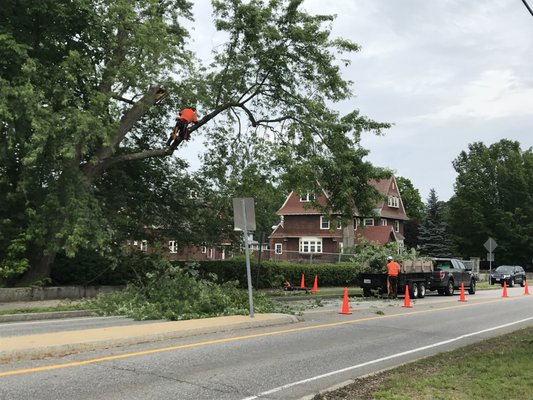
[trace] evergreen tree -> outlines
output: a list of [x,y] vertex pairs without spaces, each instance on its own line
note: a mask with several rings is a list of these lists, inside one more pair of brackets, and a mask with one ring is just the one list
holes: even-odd
[[420,226],[418,239],[421,254],[426,256],[437,257],[452,257],[454,254],[453,245],[448,232],[448,226],[446,220],[446,204],[438,199],[435,189],[431,189],[425,208],[423,223]]

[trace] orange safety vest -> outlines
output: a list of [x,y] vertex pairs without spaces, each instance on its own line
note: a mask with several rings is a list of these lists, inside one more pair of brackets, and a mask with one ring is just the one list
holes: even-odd
[[198,121],[197,116],[197,114],[191,108],[187,108],[180,111],[180,118],[185,120],[189,123]]
[[398,276],[398,275],[400,271],[400,266],[397,262],[393,261],[392,261],[387,264],[387,271],[389,276]]

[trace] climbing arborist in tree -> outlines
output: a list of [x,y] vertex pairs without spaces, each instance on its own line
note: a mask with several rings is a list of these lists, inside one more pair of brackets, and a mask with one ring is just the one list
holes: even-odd
[[181,110],[177,119],[175,127],[169,138],[166,143],[166,145],[171,147],[173,150],[184,140],[189,141],[190,135],[188,129],[188,125],[191,123],[197,123],[198,119],[195,107],[189,107]]

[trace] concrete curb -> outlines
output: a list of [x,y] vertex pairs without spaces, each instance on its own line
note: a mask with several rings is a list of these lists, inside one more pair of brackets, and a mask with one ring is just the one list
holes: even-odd
[[48,312],[36,313],[26,313],[10,314],[0,315],[0,323],[10,322],[31,321],[37,320],[58,319],[71,318],[84,317],[97,316],[94,312],[90,310],[75,310],[71,311]]
[[[137,335],[123,336],[115,334],[108,335],[104,338],[92,340],[91,333],[97,330],[75,331],[68,332],[71,339],[70,343],[54,344],[46,344],[46,340],[39,340],[47,335],[34,335],[30,337],[20,337],[19,341],[28,341],[17,348],[0,351],[0,364],[17,361],[39,359],[50,357],[57,357],[82,352],[105,349],[180,338],[195,336],[204,334],[217,333],[254,328],[272,326],[299,322],[297,317],[285,314],[270,314],[266,315],[259,315],[260,319],[240,320],[236,322],[224,323],[236,317],[227,317],[213,318],[212,320],[221,320],[211,325],[208,323],[203,326],[194,326],[203,322],[202,320],[180,321],[169,322],[169,324],[176,323],[176,330],[168,329]],[[39,342],[39,347],[31,347],[34,342]],[[129,326],[125,328],[131,330],[136,327]],[[179,323],[183,324],[179,327]]]

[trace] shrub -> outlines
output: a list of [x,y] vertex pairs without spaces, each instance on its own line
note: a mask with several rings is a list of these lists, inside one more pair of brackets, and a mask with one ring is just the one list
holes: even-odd
[[[228,281],[221,284],[216,283],[218,278],[211,274],[208,279],[202,279],[199,272],[190,263],[184,269],[171,264],[167,261],[161,259],[158,264],[152,265],[153,269],[128,285],[123,292],[102,296],[91,302],[101,315],[124,315],[138,320],[155,319],[181,320],[228,315],[244,315],[249,313],[249,307],[247,291],[239,288],[236,281]],[[254,311],[261,313],[278,311],[274,303],[264,295],[256,294],[254,298]]]

